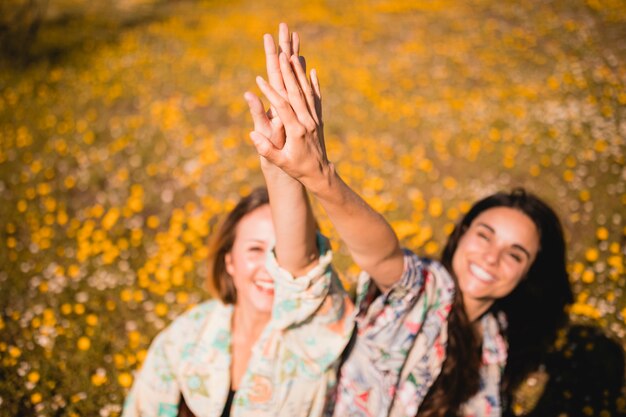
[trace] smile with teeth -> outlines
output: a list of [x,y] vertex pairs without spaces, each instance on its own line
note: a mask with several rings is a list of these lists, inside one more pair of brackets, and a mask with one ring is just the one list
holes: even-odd
[[274,283],[271,281],[265,281],[259,280],[254,282],[255,285],[261,289],[268,292],[273,292],[274,290]]
[[489,273],[479,266],[471,262],[469,268],[471,273],[477,278],[483,281],[490,282],[495,280],[495,277]]

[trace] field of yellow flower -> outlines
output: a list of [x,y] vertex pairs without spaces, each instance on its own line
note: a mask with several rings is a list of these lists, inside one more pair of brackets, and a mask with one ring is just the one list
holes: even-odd
[[[178,2],[121,1],[77,12],[78,1],[65,0],[71,13],[59,6],[41,29],[27,64],[2,63],[0,78],[0,416],[119,416],[123,399],[154,335],[182,311],[205,298],[206,242],[220,216],[233,205],[239,195],[262,183],[258,160],[247,137],[252,125],[242,93],[254,87],[254,75],[264,74],[262,33],[274,33],[281,20],[300,32],[309,68],[316,68],[321,78],[329,155],[344,178],[389,219],[406,245],[435,257],[456,220],[477,197],[522,184],[556,206],[567,231],[571,280],[577,299],[570,312],[574,321],[600,326],[607,335],[626,346],[626,45],[626,4],[621,0],[519,1],[388,0],[306,1],[297,6],[287,0]],[[337,267],[349,287],[357,271],[320,209],[320,223],[337,250]]]

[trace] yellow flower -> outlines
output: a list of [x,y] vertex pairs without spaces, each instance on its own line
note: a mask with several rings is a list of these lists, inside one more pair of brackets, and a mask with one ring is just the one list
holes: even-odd
[[68,267],[67,273],[69,277],[74,278],[78,277],[80,270],[79,266],[75,264],[73,264]]
[[72,189],[76,184],[76,178],[70,175],[64,179],[64,186],[68,189]]
[[78,339],[77,344],[78,349],[81,350],[85,351],[89,349],[91,345],[91,343],[90,339],[84,336],[83,336]]
[[132,376],[128,373],[127,372],[123,372],[118,375],[118,382],[122,387],[127,388],[131,386],[133,380]]
[[89,326],[93,326],[97,325],[98,321],[98,317],[94,314],[90,314],[86,316],[86,321]]
[[579,198],[582,202],[586,202],[589,201],[591,196],[589,191],[585,189],[586,190],[581,190],[579,194]]
[[92,385],[96,386],[100,386],[107,382],[107,377],[105,374],[101,373],[96,373],[91,376],[91,381]]
[[137,360],[141,363],[144,361],[147,354],[147,350],[146,349],[142,349],[138,351],[136,357],[137,355]]
[[168,311],[168,306],[164,303],[157,303],[155,307],[155,312],[158,316],[162,317],[166,315]]
[[140,336],[139,332],[135,331],[128,332],[129,346],[134,349],[134,348],[138,347],[140,340]]
[[101,223],[104,230],[110,230],[115,224],[119,218],[120,214],[120,210],[116,207],[111,207],[103,218]]
[[619,243],[617,242],[612,242],[609,247],[609,251],[613,254],[618,254],[620,251],[621,247]]
[[454,190],[457,186],[457,182],[453,177],[446,176],[443,180],[443,187],[449,190]]
[[607,228],[605,227],[599,227],[596,232],[596,236],[598,240],[607,240],[608,238],[609,233]]
[[176,295],[176,300],[177,304],[187,304],[189,301],[189,295],[188,293],[183,291],[179,291]]
[[184,284],[184,272],[181,268],[177,267],[174,267],[172,271],[171,277],[171,281],[174,286],[180,286]]
[[441,199],[437,197],[434,197],[430,200],[428,209],[429,213],[433,218],[437,218],[441,216],[443,211],[443,203]]
[[433,241],[429,241],[425,246],[424,249],[426,254],[430,256],[435,255],[439,250],[439,246],[437,242]]
[[27,379],[30,383],[34,384],[37,383],[40,379],[40,374],[36,371],[32,371],[27,375]]
[[588,269],[584,271],[582,275],[582,281],[587,284],[589,284],[593,283],[595,279],[595,275],[593,271],[589,269]]
[[597,249],[595,248],[589,248],[585,253],[585,257],[587,261],[592,262],[593,262],[597,261],[599,257],[599,253]]
[[20,357],[22,352],[21,351],[18,347],[12,346],[10,346],[8,351],[9,355],[13,358],[17,358]]
[[574,172],[568,169],[564,171],[563,176],[564,181],[568,182],[572,182],[574,178]]
[[152,229],[156,229],[159,225],[160,222],[158,217],[154,215],[152,215],[148,217],[146,223],[147,226]]
[[539,176],[541,172],[541,168],[536,164],[534,164],[530,166],[529,170],[529,174],[534,177],[535,177]]
[[85,306],[82,304],[78,303],[74,305],[74,312],[79,315],[80,315],[84,314],[85,310]]
[[42,400],[42,396],[40,393],[36,392],[37,393],[33,393],[30,398],[32,404],[37,404],[41,402]]

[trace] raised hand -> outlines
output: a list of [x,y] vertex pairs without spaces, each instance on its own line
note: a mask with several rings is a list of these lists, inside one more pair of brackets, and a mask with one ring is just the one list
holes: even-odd
[[[298,276],[307,270],[310,264],[316,260],[318,253],[315,236],[316,225],[305,189],[300,183],[267,160],[260,153],[261,165],[270,197],[270,205],[276,233],[276,257],[281,267]],[[298,57],[300,42],[297,32],[290,35],[287,24],[281,23],[279,27],[279,46],[278,51],[270,34],[264,35],[264,47],[266,58],[266,65],[269,82],[274,91],[280,96],[288,98],[289,94],[284,81],[279,60],[279,56],[285,53]],[[282,149],[286,142],[286,133],[283,123],[276,110],[271,109],[266,112],[260,100],[250,93],[245,93],[254,123],[254,130],[277,149]]]
[[[310,83],[301,63],[296,56],[279,53],[278,62],[285,92],[280,87],[276,88],[271,78],[269,83],[257,76],[257,84],[272,107],[272,117],[278,116],[285,130],[285,141],[282,147],[269,130],[256,129],[250,135],[258,153],[267,164],[296,179],[317,197],[342,238],[356,263],[371,276],[378,288],[385,291],[393,286],[401,276],[404,266],[403,255],[394,231],[382,216],[374,210],[343,181],[327,158],[324,141],[322,117],[321,94],[316,72],[312,69]],[[263,104],[257,96],[248,92],[245,96],[252,113],[260,117],[263,113]],[[274,71],[271,76],[278,80],[278,73]]]
[[[278,60],[283,83],[286,91],[286,96],[279,91],[261,77],[257,77],[257,84],[284,125],[286,139],[283,146],[279,147],[270,135],[265,131],[255,130],[250,136],[259,154],[313,191],[317,182],[322,180],[330,165],[328,161],[324,144],[321,99],[321,94],[319,84],[315,70],[311,70],[311,81],[307,80],[305,69],[296,55],[289,57],[284,53],[280,53]],[[259,114],[262,104],[259,98],[251,93],[246,93],[245,97],[253,113]]]

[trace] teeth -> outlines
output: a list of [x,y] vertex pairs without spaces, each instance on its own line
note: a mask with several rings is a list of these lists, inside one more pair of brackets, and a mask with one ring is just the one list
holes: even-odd
[[273,290],[274,288],[274,283],[269,281],[256,281],[255,284],[256,285],[261,288],[267,290]]
[[470,264],[470,271],[478,278],[482,280],[489,281],[493,281],[494,277],[486,271],[477,265],[475,264]]

